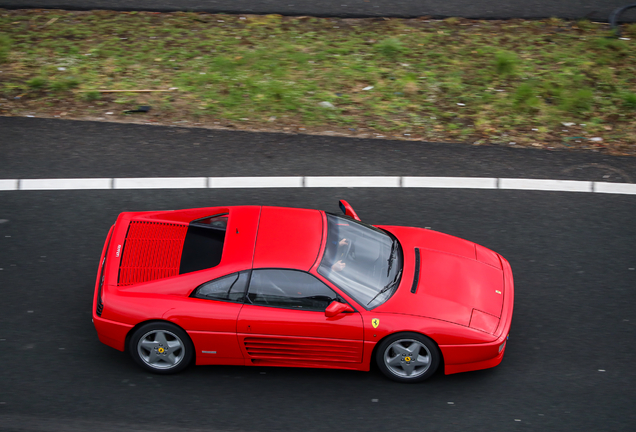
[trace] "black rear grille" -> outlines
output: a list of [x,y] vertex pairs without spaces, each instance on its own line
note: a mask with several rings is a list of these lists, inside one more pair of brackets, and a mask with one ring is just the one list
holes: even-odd
[[101,300],[99,297],[96,309],[96,314],[101,317],[103,309],[103,304]]

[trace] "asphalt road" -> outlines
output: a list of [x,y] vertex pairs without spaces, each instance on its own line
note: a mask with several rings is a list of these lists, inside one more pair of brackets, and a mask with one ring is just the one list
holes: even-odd
[[[0,192],[0,422],[1,431],[44,431],[187,430],[234,431],[322,430],[531,431],[632,431],[636,425],[635,401],[636,279],[635,196],[525,191],[343,188],[325,189],[34,191]],[[197,367],[175,376],[153,376],[136,367],[127,355],[100,344],[91,323],[91,303],[97,263],[106,232],[120,211],[182,208],[220,204],[264,204],[337,210],[337,199],[347,198],[363,219],[371,223],[425,226],[475,241],[503,254],[512,264],[516,285],[516,301],[511,336],[502,365],[490,370],[447,376],[439,374],[419,386],[389,382],[379,373],[260,367]],[[630,182],[636,177],[634,158],[612,158],[594,154],[552,153],[525,150],[271,134],[259,134],[29,119],[0,118],[1,178],[206,175],[251,175],[298,174],[498,176],[597,180],[608,174],[613,181]]]
[[[325,0],[318,1],[312,0],[136,0],[132,2],[128,0],[0,0],[0,7],[23,8],[27,7],[77,9],[103,9],[173,11],[179,10],[236,13],[252,13],[259,14],[274,13],[290,15],[336,16],[343,17],[368,17],[387,16],[410,17],[429,16],[440,17],[459,16],[473,18],[505,19],[510,18],[541,18],[556,17],[572,19],[588,18],[592,20],[607,21],[610,13],[615,9],[634,2],[627,0],[512,0],[507,1],[493,0]],[[636,21],[636,14],[633,10],[625,14],[624,20]]]
[[549,151],[508,147],[479,147],[462,144],[432,143],[273,133],[256,133],[237,131],[79,121],[71,121],[18,117],[0,117],[0,178],[132,177],[233,176],[298,176],[309,175],[354,176],[456,176],[577,180],[636,183],[636,159],[632,157],[612,157],[590,152]]

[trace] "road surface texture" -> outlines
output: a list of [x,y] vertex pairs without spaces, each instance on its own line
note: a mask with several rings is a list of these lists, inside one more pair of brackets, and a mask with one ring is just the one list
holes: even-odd
[[[345,0],[149,0],[0,0],[0,8],[56,8],[85,10],[97,9],[172,11],[180,10],[230,13],[302,15],[350,17],[417,17],[421,16],[444,17],[457,16],[461,17],[495,19],[523,18],[530,19],[556,17],[570,19],[588,18],[592,20],[607,21],[612,10],[634,2],[631,0],[513,0],[509,1],[489,0]],[[633,9],[625,13],[624,21],[636,21],[636,14]]]
[[[430,431],[633,431],[636,424],[635,401],[636,279],[636,195],[460,189],[308,188],[300,189],[110,190],[88,191],[0,191],[0,431],[333,431],[425,430]],[[390,382],[376,370],[369,373],[304,369],[247,367],[196,367],[176,376],[156,376],[139,369],[127,355],[100,344],[91,322],[93,287],[104,237],[119,212],[219,205],[263,204],[336,210],[340,198],[348,199],[365,222],[423,226],[478,242],[503,254],[511,263],[515,275],[516,301],[511,333],[503,363],[494,369],[447,376],[439,374],[423,384],[407,385]],[[589,153],[556,153],[518,149],[252,133],[21,118],[0,118],[0,178],[317,175],[384,175],[520,177],[634,182],[636,166],[633,158],[615,158]]]

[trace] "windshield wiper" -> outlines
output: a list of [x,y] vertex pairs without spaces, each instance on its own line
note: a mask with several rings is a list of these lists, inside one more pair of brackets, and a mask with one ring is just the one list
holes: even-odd
[[378,296],[386,292],[390,289],[394,287],[398,281],[402,273],[402,269],[400,269],[393,280],[391,281],[376,294],[367,304],[368,305],[374,301]]
[[397,250],[398,241],[394,239],[391,248],[390,255],[388,259],[388,263],[387,276],[388,277],[392,268],[393,262],[395,258]]

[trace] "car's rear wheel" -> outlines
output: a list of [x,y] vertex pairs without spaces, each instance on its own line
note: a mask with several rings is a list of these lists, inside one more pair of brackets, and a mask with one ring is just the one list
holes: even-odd
[[170,323],[164,322],[152,322],[141,326],[133,333],[129,341],[129,351],[135,361],[143,368],[153,373],[164,374],[176,373],[188,367],[193,357],[194,347],[188,335],[180,328]]
[[416,333],[405,332],[392,335],[383,340],[378,347],[376,354],[376,361],[381,371],[389,378],[395,381],[410,383],[421,382],[433,375],[439,366],[441,355],[435,343],[428,338],[420,334]]

